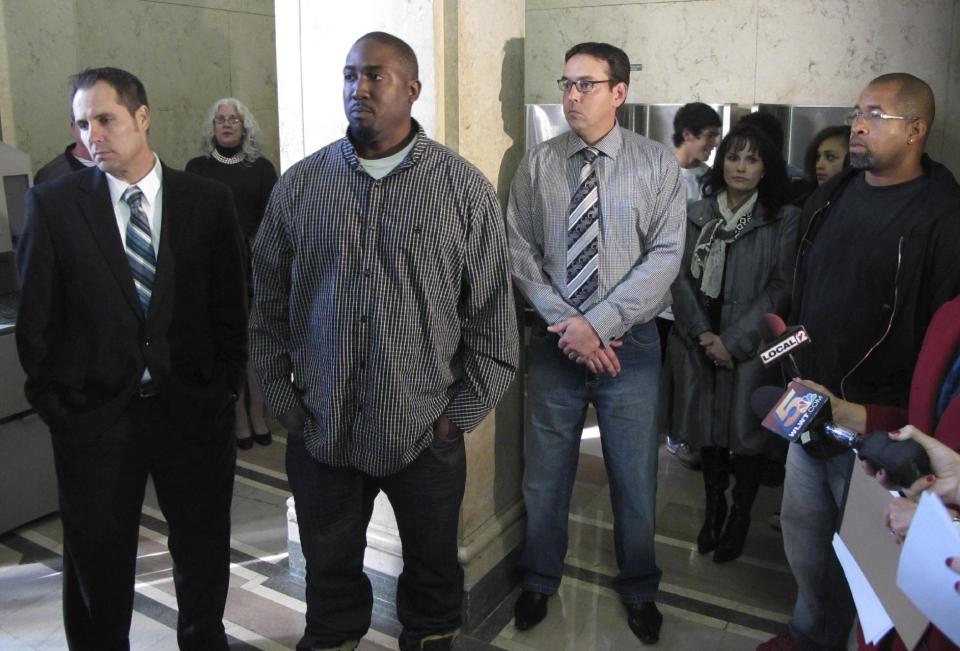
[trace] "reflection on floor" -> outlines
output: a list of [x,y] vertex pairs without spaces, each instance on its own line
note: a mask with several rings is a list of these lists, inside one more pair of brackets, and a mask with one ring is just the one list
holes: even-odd
[[[659,602],[665,619],[658,648],[671,650],[722,651],[752,650],[761,641],[785,629],[796,588],[784,559],[780,534],[766,524],[767,517],[779,508],[780,489],[762,489],[753,511],[753,524],[743,558],[723,566],[697,554],[694,542],[702,514],[702,482],[700,474],[683,467],[661,446],[659,477],[657,539],[658,562],[664,573]],[[586,429],[570,519],[570,546],[565,577],[559,594],[550,600],[548,619],[532,630],[519,633],[512,624],[512,606],[516,591],[479,628],[457,640],[457,650],[507,649],[517,651],[618,650],[643,648],[627,627],[622,609],[610,584],[615,569],[608,487],[595,429]],[[225,621],[232,649],[293,650],[303,627],[303,586],[289,578],[287,570],[285,500],[289,493],[284,472],[285,439],[276,436],[274,445],[239,452],[233,511],[232,575]],[[60,614],[61,529],[58,517],[52,515],[0,537],[0,647],[6,651],[65,649]],[[139,651],[165,651],[176,648],[176,606],[166,545],[166,524],[150,490],[141,523],[140,553],[131,646]],[[396,648],[396,640],[376,629],[377,622],[359,647],[365,651]]]

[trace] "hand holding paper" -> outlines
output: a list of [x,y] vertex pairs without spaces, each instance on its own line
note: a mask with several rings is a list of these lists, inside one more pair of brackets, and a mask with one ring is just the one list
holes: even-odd
[[960,532],[954,525],[945,507],[938,497],[931,493],[924,493],[921,497],[919,504],[901,553],[897,576],[897,585],[913,602],[921,612],[955,644],[960,644],[960,618],[956,617],[960,609],[960,597],[956,586],[958,577],[956,567],[960,566],[960,561],[954,560],[948,567],[944,559],[960,557]]

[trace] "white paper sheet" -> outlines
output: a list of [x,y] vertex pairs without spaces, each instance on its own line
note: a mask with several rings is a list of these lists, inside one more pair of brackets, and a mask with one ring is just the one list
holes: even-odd
[[893,628],[893,623],[866,577],[839,535],[835,533],[833,539],[833,546],[843,569],[856,606],[858,616],[865,640],[872,644],[877,642]]
[[924,615],[956,644],[960,646],[960,596],[954,587],[960,576],[945,565],[947,557],[960,556],[960,533],[937,495],[925,492],[921,498],[904,543],[898,567],[897,585],[914,603]]

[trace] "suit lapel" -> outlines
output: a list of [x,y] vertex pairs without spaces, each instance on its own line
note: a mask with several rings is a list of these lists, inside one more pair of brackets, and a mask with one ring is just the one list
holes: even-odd
[[175,257],[173,253],[179,240],[180,227],[187,212],[177,173],[170,170],[167,166],[162,165],[162,216],[159,249],[157,253],[157,268],[151,300],[150,311],[161,310],[172,294],[175,276]]
[[115,213],[111,203],[109,189],[105,174],[96,168],[92,173],[87,175],[81,185],[82,194],[79,198],[80,209],[93,235],[102,254],[119,285],[122,293],[133,310],[142,317],[142,311],[135,289],[132,275],[117,225]]

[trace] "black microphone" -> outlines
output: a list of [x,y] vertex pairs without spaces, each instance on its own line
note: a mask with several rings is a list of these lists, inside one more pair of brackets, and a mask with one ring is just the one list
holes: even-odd
[[792,351],[809,344],[811,340],[806,330],[802,325],[788,328],[781,317],[776,314],[768,313],[763,315],[758,324],[758,329],[763,343],[759,355],[762,363],[766,368],[781,362],[785,365],[787,374],[791,378],[797,377],[801,375]]
[[886,432],[876,432],[866,436],[833,422],[828,396],[799,381],[791,381],[785,393],[776,387],[766,386],[755,390],[751,396],[751,407],[766,429],[793,442],[799,443],[814,458],[829,458],[845,450],[854,449],[860,458],[869,462],[873,467],[885,470],[891,481],[902,487],[909,487],[918,479],[931,473],[929,459],[922,445],[913,440],[895,441],[889,438]]

